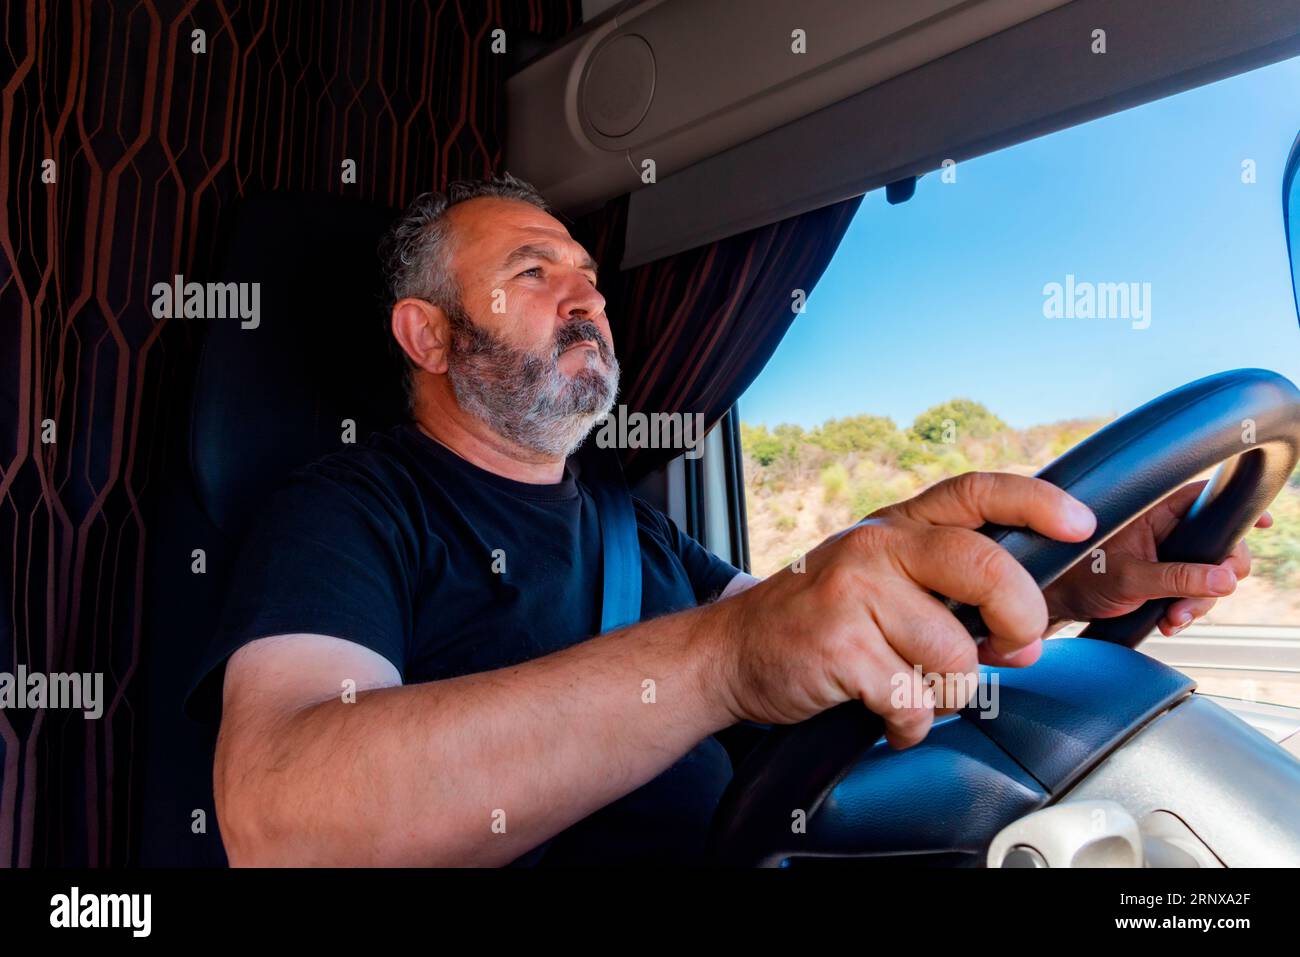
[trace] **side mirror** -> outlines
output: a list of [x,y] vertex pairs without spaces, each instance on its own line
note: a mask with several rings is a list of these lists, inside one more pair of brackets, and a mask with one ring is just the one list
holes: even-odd
[[1284,171],[1282,182],[1282,204],[1284,225],[1288,250],[1294,298],[1300,315],[1300,186],[1297,182],[1297,174],[1300,170],[1300,135],[1297,135],[1289,154]]

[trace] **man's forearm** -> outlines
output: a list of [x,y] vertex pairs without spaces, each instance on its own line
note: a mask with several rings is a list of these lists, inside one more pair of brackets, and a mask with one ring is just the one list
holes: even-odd
[[217,787],[221,825],[233,864],[504,864],[662,772],[705,737],[734,721],[718,689],[712,630],[731,627],[727,601],[628,627],[513,667],[446,680],[361,692],[351,704],[335,698],[257,726],[241,725],[238,715],[223,725],[217,764]]

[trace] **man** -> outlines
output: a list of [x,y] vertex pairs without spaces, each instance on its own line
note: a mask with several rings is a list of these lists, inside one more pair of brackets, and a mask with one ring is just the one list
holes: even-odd
[[[731,767],[714,734],[739,722],[794,723],[851,698],[883,716],[894,748],[912,746],[961,701],[891,707],[895,679],[914,670],[969,676],[980,660],[1019,667],[1037,659],[1042,638],[1062,622],[1121,614],[1150,597],[1180,595],[1161,627],[1167,634],[1204,612],[1250,570],[1244,546],[1220,566],[1157,563],[1154,548],[1195,496],[1186,488],[1131,525],[1108,545],[1108,575],[1071,572],[1044,594],[1002,548],[973,530],[987,521],[1028,527],[1058,540],[1083,541],[1095,528],[1092,513],[1063,492],[1032,477],[964,475],[881,511],[811,551],[801,574],[787,569],[760,582],[708,553],[647,503],[635,501],[642,560],[642,621],[598,637],[601,544],[591,495],[566,460],[615,400],[619,368],[593,261],[527,184],[508,178],[452,186],[447,196],[423,195],[399,220],[388,243],[391,332],[408,361],[413,421],[301,469],[273,497],[242,551],[212,660],[227,661],[214,781],[220,826],[232,865],[475,865],[695,861]],[[979,606],[993,636],[978,648],[933,592]]]

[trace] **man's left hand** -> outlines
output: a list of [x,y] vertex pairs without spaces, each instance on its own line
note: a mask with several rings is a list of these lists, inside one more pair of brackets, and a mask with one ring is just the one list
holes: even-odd
[[[1232,594],[1238,582],[1250,574],[1251,556],[1244,539],[1223,562],[1216,565],[1158,561],[1157,547],[1174,528],[1193,503],[1207,482],[1201,481],[1180,488],[1103,543],[1105,573],[1093,570],[1095,563],[1088,555],[1043,592],[1052,618],[1079,621],[1116,617],[1136,609],[1151,598],[1176,597],[1159,623],[1160,632],[1168,637],[1209,612],[1217,599]],[[1273,519],[1266,511],[1256,523],[1259,528],[1270,528]]]

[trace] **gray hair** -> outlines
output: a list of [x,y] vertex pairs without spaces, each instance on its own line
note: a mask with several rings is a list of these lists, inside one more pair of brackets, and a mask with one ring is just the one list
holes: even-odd
[[[450,249],[451,229],[446,213],[451,207],[473,199],[487,197],[528,203],[548,212],[552,210],[537,190],[530,184],[507,173],[478,180],[451,181],[445,193],[427,192],[419,195],[400,215],[379,247],[387,285],[385,328],[389,328],[392,309],[403,298],[423,299],[449,312],[460,308],[460,291],[450,269]],[[403,361],[405,371],[403,385],[409,411],[413,411],[415,365],[394,338],[389,341]]]

